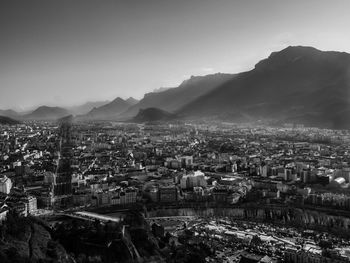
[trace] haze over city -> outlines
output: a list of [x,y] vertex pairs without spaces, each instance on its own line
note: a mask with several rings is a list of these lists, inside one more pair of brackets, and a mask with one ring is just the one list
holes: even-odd
[[260,60],[267,57],[271,52],[280,50],[290,45],[312,46],[322,50],[332,50],[350,52],[349,17],[350,1],[332,1],[331,7],[328,1],[313,0],[309,1],[227,1],[188,0],[172,1],[166,0],[132,1],[38,1],[0,1],[0,30],[1,34],[0,49],[0,108],[26,109],[40,105],[68,106],[96,100],[112,100],[118,96],[125,98],[132,96],[140,100],[145,93],[161,87],[175,87],[192,75],[204,75],[218,72],[237,73],[251,69]]

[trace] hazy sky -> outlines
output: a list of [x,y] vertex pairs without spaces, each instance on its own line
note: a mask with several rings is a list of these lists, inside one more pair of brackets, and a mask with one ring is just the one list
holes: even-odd
[[55,0],[22,0],[0,0],[0,110],[11,107],[24,108],[39,104],[60,105],[78,104],[90,100],[113,99],[118,96],[125,98],[132,96],[139,99],[143,97],[144,93],[162,87],[176,86],[191,75],[202,75],[218,72],[238,72],[251,69],[257,61],[269,55],[272,51],[279,50],[289,45],[308,45],[324,50],[336,50],[350,52],[350,1],[298,0],[289,1],[277,0],[140,0],[109,1],[105,0]]

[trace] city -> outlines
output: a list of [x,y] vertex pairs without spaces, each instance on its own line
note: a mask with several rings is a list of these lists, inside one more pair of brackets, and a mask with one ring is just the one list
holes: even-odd
[[350,263],[350,0],[127,0],[2,0],[0,7],[0,263]]
[[[74,221],[85,224],[111,225],[119,243],[113,245],[121,249],[124,244],[130,250],[123,257],[130,259],[144,258],[152,262],[178,261],[187,257],[195,257],[205,262],[242,262],[242,257],[258,262],[313,262],[350,262],[349,180],[350,176],[350,132],[286,125],[280,128],[243,126],[231,123],[155,123],[143,124],[102,122],[74,123],[69,117],[57,122],[35,122],[11,126],[2,126],[0,139],[1,151],[1,220],[6,223],[6,215],[16,212],[19,216],[39,219],[53,229],[72,227]],[[100,246],[108,247],[107,239],[102,243],[81,239],[76,246],[86,247],[88,242],[93,249],[84,251],[86,257],[102,257],[102,262],[107,260]],[[71,255],[79,256],[79,250],[68,245],[64,246],[67,239],[63,236],[58,239],[67,250],[66,263]],[[143,233],[147,241],[139,241]],[[119,260],[120,254],[109,256]],[[146,244],[154,249],[145,248]]]

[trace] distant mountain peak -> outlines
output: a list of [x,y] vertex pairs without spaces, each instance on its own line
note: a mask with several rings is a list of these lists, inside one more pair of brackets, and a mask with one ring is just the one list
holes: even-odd
[[94,108],[96,108],[104,105],[109,103],[111,101],[106,100],[104,101],[90,101],[86,102],[83,104],[70,107],[69,110],[72,114],[77,115],[85,114],[89,112]]
[[290,67],[294,65],[292,64],[298,63],[303,66],[304,66],[307,71],[307,67],[312,67],[315,62],[320,64],[333,62],[337,66],[343,67],[343,60],[349,58],[349,54],[343,52],[329,51],[322,51],[317,49],[313,47],[305,46],[289,46],[277,52],[272,52],[268,58],[262,60],[255,65],[255,70],[276,69],[280,69],[287,65]]
[[8,110],[0,110],[0,115],[3,116],[9,117],[11,118],[15,118],[15,119],[19,117],[19,114],[15,111],[11,109],[6,109]]
[[325,51],[321,51],[313,47],[305,46],[288,46],[286,48],[276,52],[272,52],[269,58],[268,59],[273,57],[275,56],[279,56],[285,58],[292,58],[298,56],[314,56],[318,54],[321,54]]
[[24,116],[25,119],[44,120],[55,120],[63,117],[69,115],[69,111],[63,108],[59,107],[52,107],[44,105],[42,106],[40,106],[36,109],[30,113]]
[[125,101],[131,105],[134,105],[138,103],[139,101],[136,99],[132,97],[130,97]]
[[316,47],[308,46],[297,45],[295,46],[289,45],[289,46],[282,50],[282,51],[285,50],[289,50],[302,51],[323,52],[325,52],[320,50],[315,48]]
[[115,98],[112,102],[113,103],[122,103],[126,101],[120,97]]
[[48,111],[52,112],[59,111],[66,111],[65,109],[60,107],[54,106],[53,107],[44,105],[43,106],[39,106],[38,108],[33,111],[33,113],[36,112],[41,112]]
[[97,120],[109,120],[116,119],[117,116],[122,112],[128,109],[132,104],[126,100],[123,99],[119,97],[118,97],[111,101],[112,102],[106,104],[99,107],[95,107],[90,111],[87,114],[79,116],[80,119]]

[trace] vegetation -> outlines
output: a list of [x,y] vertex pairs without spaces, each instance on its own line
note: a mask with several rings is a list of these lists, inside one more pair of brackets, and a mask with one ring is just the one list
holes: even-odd
[[85,263],[86,262],[127,262],[132,258],[126,246],[123,241],[120,225],[112,222],[109,222],[103,225],[97,220],[93,222],[74,220],[66,221],[57,225],[54,230],[54,237],[59,242],[75,257],[77,262]]
[[29,217],[23,217],[14,211],[10,211],[8,214],[6,219],[0,227],[0,258],[2,263],[12,262],[10,263],[39,262],[55,262],[59,261],[64,263],[67,262],[71,262],[70,258],[66,253],[66,252],[59,243],[53,241],[49,232],[36,219]]
[[20,122],[9,117],[4,116],[0,116],[0,126],[1,124],[4,125],[12,125],[19,124]]

